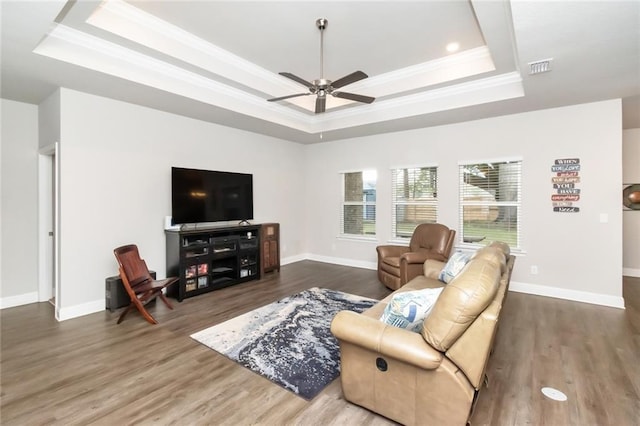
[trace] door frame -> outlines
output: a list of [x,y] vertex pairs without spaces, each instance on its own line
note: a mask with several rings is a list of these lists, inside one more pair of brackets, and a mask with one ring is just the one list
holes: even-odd
[[[60,213],[60,164],[59,142],[43,147],[39,151],[38,166],[38,302],[47,302],[54,296],[55,316],[59,320],[60,294]],[[53,232],[53,246],[50,240],[49,232]]]

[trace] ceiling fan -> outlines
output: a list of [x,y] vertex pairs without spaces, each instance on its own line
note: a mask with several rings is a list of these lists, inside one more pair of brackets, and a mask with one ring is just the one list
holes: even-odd
[[367,96],[345,92],[335,90],[368,77],[363,71],[356,71],[335,81],[332,81],[324,78],[323,55],[323,32],[329,21],[323,17],[316,20],[316,25],[320,31],[320,78],[309,82],[291,73],[285,72],[278,73],[307,87],[309,92],[295,94],[269,99],[268,102],[278,101],[295,97],[304,96],[308,96],[314,94],[317,96],[315,106],[315,113],[321,113],[325,112],[327,95],[369,104],[373,102],[376,98]]

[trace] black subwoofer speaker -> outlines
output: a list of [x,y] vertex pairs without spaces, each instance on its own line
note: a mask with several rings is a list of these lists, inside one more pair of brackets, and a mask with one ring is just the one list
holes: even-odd
[[[105,308],[113,312],[117,309],[128,306],[130,302],[130,299],[123,285],[122,279],[118,276],[107,277],[105,281]],[[155,279],[156,275],[155,271],[149,271],[152,277]]]

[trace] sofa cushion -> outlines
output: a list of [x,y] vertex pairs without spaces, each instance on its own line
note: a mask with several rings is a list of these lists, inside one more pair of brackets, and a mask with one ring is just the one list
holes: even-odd
[[495,247],[500,249],[506,257],[509,257],[510,253],[510,247],[507,243],[500,241],[493,241],[487,246],[491,247]]
[[504,253],[500,247],[492,246],[487,246],[478,250],[472,255],[472,259],[482,259],[491,262],[500,267],[502,274],[506,269],[506,257]]
[[483,259],[473,258],[465,267],[462,273],[445,286],[430,314],[425,320],[422,332],[423,338],[432,346],[439,351],[446,352],[449,348],[466,330],[477,317],[492,301],[499,287],[501,275],[500,267],[493,262]]
[[461,271],[471,258],[471,253],[455,252],[449,259],[439,274],[438,279],[443,282],[448,283]]
[[436,280],[441,283],[438,279],[440,272],[445,266],[446,262],[433,259],[427,259],[423,265],[423,273],[425,277]]
[[429,278],[423,275],[418,275],[401,288],[395,291],[394,294],[403,291],[407,291],[420,290],[428,288],[440,288],[444,287],[444,283],[438,280],[433,278]]
[[384,263],[394,267],[397,268],[401,267],[400,266],[400,257],[398,256],[391,256],[383,259],[383,261]]
[[421,331],[425,317],[429,314],[438,297],[442,291],[442,288],[431,288],[427,289],[395,293],[380,318],[381,321],[389,325],[406,329],[417,332]]
[[389,257],[385,258],[383,262],[381,262],[379,266],[381,270],[392,275],[396,277],[400,276],[400,257]]

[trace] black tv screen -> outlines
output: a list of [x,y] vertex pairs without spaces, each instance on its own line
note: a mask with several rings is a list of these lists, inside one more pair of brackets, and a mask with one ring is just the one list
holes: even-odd
[[253,180],[251,174],[202,170],[172,167],[172,220],[174,224],[178,224],[243,220],[253,219]]

